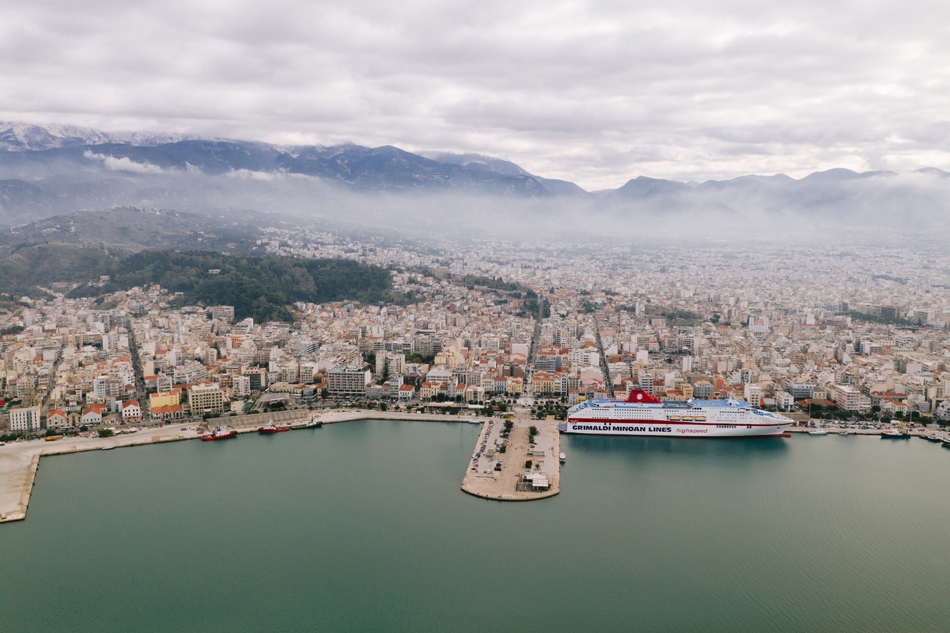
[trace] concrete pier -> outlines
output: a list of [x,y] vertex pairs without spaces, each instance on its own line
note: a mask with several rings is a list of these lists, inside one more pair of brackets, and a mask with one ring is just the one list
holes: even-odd
[[[501,501],[527,501],[547,498],[559,493],[559,465],[560,438],[555,424],[549,421],[513,420],[514,425],[508,439],[505,452],[501,453],[494,449],[500,441],[500,434],[504,427],[504,420],[496,420],[484,424],[470,464],[466,472],[461,488],[466,493],[483,498]],[[524,476],[526,472],[525,464],[529,459],[532,463],[531,470],[547,477],[550,487],[545,490],[534,490]],[[529,427],[535,425],[539,432],[534,446],[529,445]],[[501,471],[495,470],[494,465],[501,461]]]

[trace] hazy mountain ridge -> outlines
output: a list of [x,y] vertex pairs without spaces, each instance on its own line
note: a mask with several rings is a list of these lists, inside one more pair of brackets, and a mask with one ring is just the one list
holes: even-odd
[[15,122],[0,122],[0,150],[13,151],[33,151],[63,147],[112,143],[139,145],[155,145],[189,139],[198,139],[198,135],[137,132],[107,132],[75,126],[53,124],[42,126],[32,124]]
[[298,148],[291,153],[269,144],[235,141],[184,140],[172,143],[144,146],[110,143],[61,147],[51,149],[0,153],[0,168],[20,179],[40,177],[65,171],[102,170],[143,174],[169,172],[200,172],[206,175],[227,175],[238,171],[263,179],[268,175],[288,174],[314,177],[355,191],[372,192],[423,192],[435,190],[458,190],[473,193],[527,197],[549,197],[554,195],[543,186],[540,179],[529,174],[510,174],[436,161],[390,146],[371,148],[351,146]]
[[857,172],[841,168],[816,172],[797,180],[784,174],[750,175],[699,183],[638,176],[617,189],[588,192],[573,183],[534,176],[513,162],[482,155],[438,152],[414,153],[390,146],[372,148],[355,145],[282,147],[258,142],[188,138],[162,144],[160,135],[142,135],[122,143],[87,130],[70,135],[62,127],[47,132],[82,144],[30,150],[0,152],[0,225],[12,226],[55,215],[121,206],[175,209],[199,213],[211,209],[237,209],[285,214],[307,220],[330,219],[357,226],[398,227],[411,232],[422,223],[431,231],[440,226],[452,232],[495,231],[509,223],[518,231],[535,232],[542,228],[567,234],[609,225],[614,232],[631,231],[644,219],[675,232],[687,227],[802,228],[802,221],[862,226],[914,228],[950,227],[950,173],[931,167],[900,175],[890,171]]
[[837,168],[810,174],[798,180],[783,174],[768,176],[749,175],[721,181],[707,181],[699,184],[641,177],[632,179],[620,188],[603,196],[594,206],[603,211],[658,217],[698,214],[711,221],[785,217],[814,221],[874,226],[898,226],[902,228],[920,228],[928,226],[946,226],[950,203],[950,174],[935,168],[924,168],[904,175],[889,171],[856,172],[848,169]]

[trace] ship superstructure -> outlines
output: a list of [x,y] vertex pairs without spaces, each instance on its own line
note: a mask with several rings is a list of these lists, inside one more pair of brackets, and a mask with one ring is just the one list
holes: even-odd
[[562,426],[563,432],[584,434],[697,437],[745,437],[782,435],[793,421],[775,413],[763,411],[740,399],[708,400],[663,401],[643,391],[633,390],[627,400],[594,399],[580,403],[569,410],[566,424]]

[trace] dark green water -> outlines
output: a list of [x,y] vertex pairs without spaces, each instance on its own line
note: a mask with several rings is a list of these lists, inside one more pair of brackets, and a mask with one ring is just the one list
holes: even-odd
[[368,420],[267,437],[245,436],[222,443],[188,442],[42,459],[27,521],[0,526],[0,631],[229,631],[479,631],[756,631],[950,631],[950,451],[924,441],[830,436],[744,441],[563,437],[562,494],[547,501],[521,504],[490,503],[458,490],[479,426]]

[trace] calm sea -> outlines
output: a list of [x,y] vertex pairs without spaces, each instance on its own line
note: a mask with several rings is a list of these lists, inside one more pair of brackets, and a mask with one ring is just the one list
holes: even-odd
[[549,500],[524,504],[491,502],[467,496],[458,489],[480,427],[464,424],[361,421],[267,437],[245,436],[222,443],[187,442],[42,459],[27,521],[0,526],[0,628],[3,632],[212,631],[442,632],[545,631],[757,632],[950,631],[950,450],[919,440],[892,441],[866,437],[798,437],[769,440],[723,440],[563,437],[562,494]]

